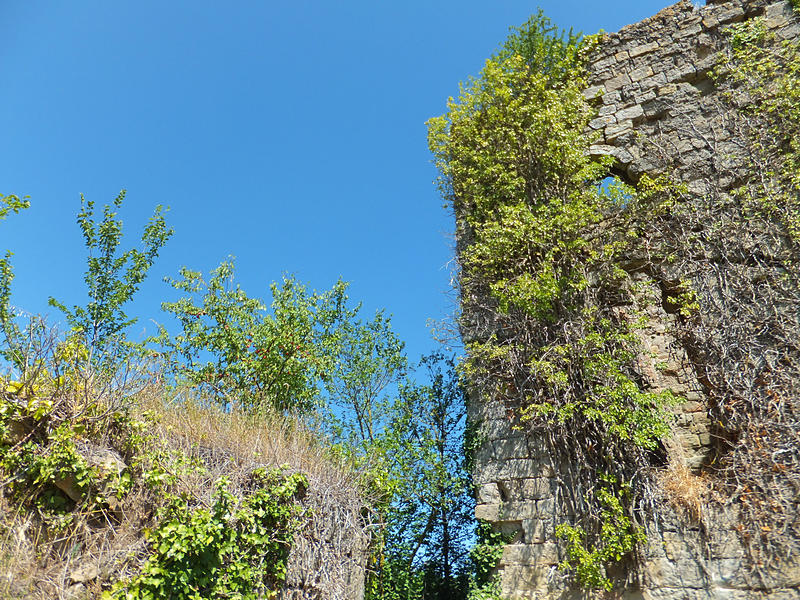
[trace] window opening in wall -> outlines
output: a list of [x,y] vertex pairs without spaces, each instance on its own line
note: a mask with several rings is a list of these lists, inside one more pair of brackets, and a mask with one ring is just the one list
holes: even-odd
[[610,175],[599,181],[597,185],[600,192],[611,198],[614,205],[620,208],[624,208],[628,206],[633,197],[630,185],[617,175]]

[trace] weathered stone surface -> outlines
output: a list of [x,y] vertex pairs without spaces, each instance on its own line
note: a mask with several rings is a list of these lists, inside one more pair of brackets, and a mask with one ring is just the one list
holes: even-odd
[[72,583],[84,583],[96,579],[100,574],[100,570],[99,565],[91,563],[87,563],[82,565],[70,572],[69,578]]
[[[120,473],[128,467],[118,453],[110,449],[97,446],[87,443],[82,443],[78,445],[78,451],[89,467],[94,468],[104,476]],[[72,475],[54,481],[55,485],[71,499],[76,502],[81,499],[87,490],[79,488],[74,477]],[[113,493],[110,499],[113,499]]]
[[[800,37],[800,19],[787,0],[710,0],[702,8],[683,0],[650,18],[606,36],[590,69],[591,78],[584,95],[598,111],[588,127],[600,137],[589,150],[590,156],[613,156],[617,171],[635,180],[644,173],[657,172],[665,157],[691,193],[701,195],[712,185],[729,190],[736,177],[720,176],[720,172],[734,173],[741,148],[733,132],[724,125],[730,116],[719,114],[718,94],[709,73],[727,42],[723,30],[737,21],[763,15],[767,27],[785,40]],[[504,598],[551,600],[584,597],[555,567],[561,557],[555,539],[555,525],[569,520],[570,510],[562,497],[556,495],[559,467],[548,460],[543,442],[532,435],[526,445],[501,405],[472,402],[469,413],[483,423],[482,432],[487,444],[477,454],[475,478],[478,488],[477,516],[496,522],[496,528],[515,533],[514,541],[505,548],[499,569]],[[648,539],[626,589],[613,597],[629,600],[797,600],[800,596],[800,556],[755,569],[735,529],[740,517],[733,504],[703,511],[702,527],[665,503],[662,512],[646,524]],[[641,272],[632,277],[638,297],[652,296],[653,302],[641,302],[646,307],[645,324],[635,330],[643,349],[637,363],[649,391],[669,390],[683,400],[675,409],[675,436],[667,442],[668,459],[696,471],[713,459],[712,449],[717,441],[709,413],[711,399],[672,330],[677,317],[664,302],[664,292],[650,276]],[[634,323],[638,315],[620,315]]]

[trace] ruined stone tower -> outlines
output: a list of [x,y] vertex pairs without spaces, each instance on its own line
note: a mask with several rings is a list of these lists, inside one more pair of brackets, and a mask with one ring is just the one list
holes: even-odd
[[[779,40],[796,40],[800,35],[800,19],[788,0],[716,0],[698,8],[687,0],[666,8],[651,18],[605,36],[590,65],[590,85],[584,94],[598,110],[589,127],[602,135],[591,149],[592,156],[613,155],[617,174],[633,182],[643,174],[668,171],[686,186],[687,197],[724,196],[745,178],[752,167],[743,149],[738,117],[722,99],[711,73],[729,42],[724,32],[731,24],[758,17]],[[758,439],[733,438],[716,423],[714,377],[698,367],[697,348],[726,347],[726,322],[735,328],[739,311],[768,299],[759,292],[759,269],[779,269],[777,258],[788,249],[787,242],[778,240],[750,253],[758,259],[752,263],[684,256],[682,273],[672,274],[669,266],[645,267],[646,257],[630,256],[629,277],[641,292],[657,299],[649,307],[647,323],[637,330],[642,350],[637,364],[644,386],[652,390],[670,390],[680,397],[673,438],[665,441],[670,466],[678,465],[701,483],[729,448],[758,444]],[[537,434],[516,422],[512,409],[500,402],[487,402],[474,392],[469,411],[481,434],[474,475],[478,491],[477,517],[492,522],[495,528],[510,535],[498,567],[504,598],[576,598],[586,594],[557,569],[564,556],[555,534],[555,525],[570,518],[560,478],[560,464]],[[697,504],[698,513],[664,499],[646,523],[647,542],[625,571],[617,574],[618,588],[612,597],[688,599],[800,599],[800,555],[771,555],[768,548],[757,559],[743,538],[738,496],[749,492],[744,485],[725,496]],[[720,314],[699,317],[697,338],[691,343],[676,333],[677,314],[671,309],[670,290],[681,277],[700,283],[700,306],[718,306]],[[722,282],[734,271],[752,277],[753,297],[725,300]],[[774,374],[800,353],[796,346],[765,343],[758,356],[782,356],[763,372]],[[775,385],[795,408],[786,409],[796,420],[785,426],[796,433],[800,386],[794,371]],[[788,301],[773,308],[780,319],[797,322],[800,305]],[[785,533],[800,540],[798,519]],[[793,505],[797,513],[799,490],[794,490]]]

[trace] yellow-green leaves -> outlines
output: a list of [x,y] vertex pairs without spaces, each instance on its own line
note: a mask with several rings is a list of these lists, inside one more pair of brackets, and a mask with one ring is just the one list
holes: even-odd
[[754,162],[753,170],[760,173],[736,191],[738,196],[755,215],[781,225],[794,243],[800,243],[800,143],[800,44],[796,41],[781,41],[767,29],[763,18],[754,18],[733,25],[728,29],[731,51],[722,57],[716,71],[716,80],[730,84],[728,99],[740,112]]
[[[0,260],[0,337],[0,355],[13,362],[14,354],[11,348],[19,335],[19,331],[14,321],[14,317],[10,309],[11,291],[11,286],[14,276],[11,260],[12,253],[8,250]],[[28,208],[30,204],[26,197],[21,198],[16,195],[0,195],[0,222],[11,213],[17,213],[21,210]]]
[[148,532],[150,555],[138,575],[129,581],[118,582],[103,598],[121,600],[142,600],[168,597],[178,600],[193,600],[197,598],[236,598],[250,600],[275,597],[286,576],[288,555],[295,533],[303,522],[303,512],[297,501],[304,495],[308,485],[308,479],[300,473],[286,474],[280,469],[258,469],[253,474],[254,491],[237,502],[236,497],[228,491],[229,482],[224,478],[217,481],[212,505],[208,507],[191,507],[176,497],[168,508],[169,518]]
[[605,565],[609,563],[618,562],[635,548],[636,544],[646,540],[643,531],[635,526],[626,513],[624,501],[628,500],[631,494],[630,484],[619,484],[615,478],[606,474],[600,474],[600,483],[597,495],[601,508],[601,532],[597,543],[587,547],[587,536],[582,527],[561,524],[556,527],[556,536],[566,542],[567,557],[559,567],[565,570],[574,570],[578,580],[584,587],[603,590],[610,592],[613,586],[612,581],[606,576]]
[[[533,427],[561,437],[565,449],[592,462],[589,470],[626,456],[629,462],[614,467],[627,475],[647,462],[646,453],[657,451],[660,439],[669,432],[669,396],[640,389],[635,362],[637,341],[632,332],[633,324],[612,308],[611,302],[633,303],[625,288],[624,260],[637,243],[643,223],[668,211],[675,196],[663,179],[643,177],[638,187],[608,178],[613,159],[592,160],[589,149],[596,139],[587,126],[594,112],[582,93],[587,81],[584,62],[598,38],[583,41],[573,35],[559,34],[540,13],[515,32],[497,55],[487,61],[479,76],[463,86],[458,100],[449,99],[445,115],[429,120],[429,144],[440,173],[439,188],[458,219],[460,274],[464,328],[471,337],[464,372],[487,401],[504,401],[516,411],[514,427]],[[608,589],[610,582],[602,576],[602,564],[630,552],[637,538],[627,529],[616,538],[601,528],[599,504],[614,513],[610,521],[630,527],[625,503],[599,493],[586,501],[595,505],[584,517],[594,530],[561,529],[581,583]]]
[[19,211],[30,207],[30,203],[27,197],[20,198],[19,196],[13,194],[7,195],[0,194],[0,220],[4,219],[11,213],[18,213]]

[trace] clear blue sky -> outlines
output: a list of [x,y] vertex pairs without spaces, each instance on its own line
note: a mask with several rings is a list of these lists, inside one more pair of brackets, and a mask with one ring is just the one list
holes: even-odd
[[[446,315],[453,307],[448,297],[452,223],[432,182],[435,176],[426,144],[425,120],[444,111],[447,97],[457,93],[459,82],[476,73],[505,37],[509,26],[522,24],[538,5],[515,0],[442,0],[387,2],[372,0],[220,1],[52,1],[0,0],[0,193],[30,195],[32,209],[0,225],[0,249],[13,249],[16,274],[14,304],[32,312],[43,312],[50,294],[69,304],[83,302],[84,247],[75,220],[81,191],[98,205],[111,201],[122,187],[129,190],[124,218],[128,234],[137,234],[157,203],[171,206],[168,220],[176,231],[131,310],[143,329],[151,319],[163,320],[158,305],[171,291],[161,280],[183,265],[207,271],[229,255],[236,256],[238,279],[252,295],[266,295],[268,283],[288,271],[318,289],[327,288],[339,277],[352,282],[351,295],[371,311],[385,306],[413,358],[433,348],[425,321]],[[559,25],[590,33],[614,30],[653,14],[670,3],[662,0],[541,1],[541,8]]]

